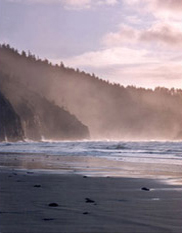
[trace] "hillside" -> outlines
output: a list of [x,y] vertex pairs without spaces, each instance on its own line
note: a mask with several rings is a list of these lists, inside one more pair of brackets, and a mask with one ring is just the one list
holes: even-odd
[[15,50],[6,45],[0,46],[0,71],[5,75],[0,80],[2,88],[10,100],[14,100],[16,91],[15,90],[19,85],[24,92],[21,98],[25,97],[27,90],[40,96],[50,102],[54,102],[55,105],[75,115],[77,119],[89,128],[92,139],[114,139],[129,140],[134,139],[136,140],[145,139],[167,140],[182,139],[182,90],[167,89],[162,87],[157,88],[153,90],[141,88],[136,88],[132,86],[124,87],[117,84],[112,84],[105,81],[101,80],[93,74],[91,75],[80,71],[65,67],[63,63],[59,65],[53,65],[47,60],[41,60],[30,53],[26,55],[25,51],[20,54]]
[[[5,66],[7,65],[3,60],[6,56],[0,51],[0,90],[3,95],[1,95],[0,104],[0,141],[8,140],[9,141],[14,141],[27,139],[34,140],[40,140],[44,139],[53,140],[72,140],[89,139],[89,132],[88,128],[84,125],[72,114],[71,114],[66,110],[64,108],[57,105],[52,101],[48,100],[47,98],[37,91],[37,92],[26,83],[24,81],[26,80],[18,81],[19,77],[9,66],[9,70],[7,73]],[[36,88],[36,81],[34,84]],[[23,72],[22,75],[26,75]],[[12,63],[10,62],[8,65]]]

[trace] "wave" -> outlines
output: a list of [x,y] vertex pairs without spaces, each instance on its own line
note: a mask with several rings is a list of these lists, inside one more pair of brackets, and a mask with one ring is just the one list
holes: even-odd
[[182,142],[153,142],[149,141],[143,142],[130,142],[92,141],[64,141],[60,142],[56,141],[46,142],[37,142],[27,141],[25,142],[9,143],[5,142],[0,144],[0,153],[8,153],[31,154],[46,154],[44,155],[81,156],[104,157],[110,159],[117,160],[121,160],[123,159],[129,161],[133,160],[142,162],[148,159],[148,161],[154,162],[158,160],[163,160],[168,161],[169,164],[172,161],[178,163],[182,158]]

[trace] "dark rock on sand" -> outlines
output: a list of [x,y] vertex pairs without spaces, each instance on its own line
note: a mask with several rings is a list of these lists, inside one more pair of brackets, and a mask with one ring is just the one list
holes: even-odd
[[57,207],[60,206],[56,203],[50,203],[49,206],[52,207]]
[[38,188],[42,186],[40,185],[34,185],[34,187]]
[[85,198],[87,204],[88,203],[95,203],[95,201],[89,198]]
[[45,218],[42,220],[47,221],[56,220],[53,218]]
[[84,215],[88,215],[90,213],[86,212],[83,212]]
[[146,191],[150,191],[150,189],[146,187],[142,187],[141,190]]

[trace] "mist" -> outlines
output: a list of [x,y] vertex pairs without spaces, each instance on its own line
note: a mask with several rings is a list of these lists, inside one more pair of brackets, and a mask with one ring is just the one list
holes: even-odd
[[[101,80],[94,74],[88,74],[83,71],[65,67],[63,63],[59,65],[52,65],[46,58],[44,61],[29,52],[27,55],[25,52],[20,53],[6,45],[2,45],[0,49],[0,73],[0,89],[15,109],[17,114],[25,120],[21,121],[29,125],[26,136],[36,140],[41,138],[41,133],[34,130],[31,133],[32,125],[36,128],[39,124],[39,131],[44,132],[47,138],[60,139],[68,138],[77,139],[89,138],[93,140],[103,139],[118,140],[177,140],[182,139],[182,90],[178,89],[168,89],[163,87],[159,87],[154,90],[150,89],[138,88],[131,86],[125,87],[118,84],[114,84]],[[32,118],[32,123],[28,120],[33,111],[35,114]],[[57,128],[56,122],[61,122],[62,126]],[[68,130],[69,128],[69,137],[64,137]],[[47,127],[53,120],[54,126]],[[34,116],[39,116],[35,124]],[[70,121],[64,121],[70,117],[67,115],[71,116]],[[40,118],[44,124],[39,122]],[[55,114],[60,116],[57,119]],[[45,119],[47,115],[49,120]],[[79,124],[80,128],[75,126]],[[57,112],[59,108],[59,114]]]

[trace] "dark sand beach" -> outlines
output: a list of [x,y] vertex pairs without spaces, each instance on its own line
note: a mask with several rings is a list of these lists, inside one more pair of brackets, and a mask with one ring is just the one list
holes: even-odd
[[[106,176],[106,167],[103,173],[104,177],[90,176],[91,170],[85,172],[86,176],[81,173],[84,169],[77,166],[72,168],[64,160],[61,164],[65,164],[57,175],[55,170],[50,172],[45,170],[45,164],[36,162],[37,168],[33,163],[37,157],[22,165],[19,155],[3,155],[1,158],[1,165],[7,165],[1,168],[0,181],[0,232],[3,233],[90,233],[137,233],[141,232],[150,233],[182,233],[182,185],[171,185],[156,179],[149,178],[126,178],[126,169],[123,177]],[[87,170],[92,163],[87,164]],[[53,170],[53,165],[48,164],[51,168]],[[122,163],[118,166],[125,166]]]

